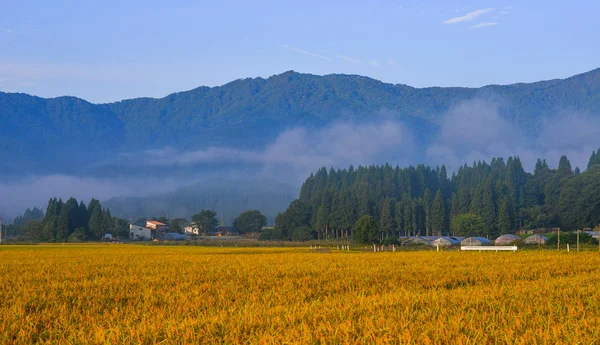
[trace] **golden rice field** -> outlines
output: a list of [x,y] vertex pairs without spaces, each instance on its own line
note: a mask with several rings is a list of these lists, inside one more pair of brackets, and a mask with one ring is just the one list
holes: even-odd
[[531,251],[512,253],[445,252],[349,253],[310,253],[304,249],[272,249],[177,247],[121,245],[92,245],[70,246],[0,246],[0,343],[78,343],[282,344],[286,343],[327,344],[421,343],[428,344],[587,344],[600,343],[600,254],[596,252],[576,253]]

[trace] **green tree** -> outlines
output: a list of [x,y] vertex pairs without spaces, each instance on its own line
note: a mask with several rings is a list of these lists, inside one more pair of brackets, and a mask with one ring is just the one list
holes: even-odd
[[260,211],[256,210],[250,210],[242,213],[237,217],[235,219],[233,223],[233,227],[242,233],[251,233],[260,232],[263,227],[267,225],[267,219]]
[[187,223],[186,219],[180,218],[177,218],[170,220],[168,226],[170,232],[182,233],[184,232],[184,228]]
[[353,236],[353,240],[359,243],[365,244],[369,244],[376,243],[378,239],[377,236],[378,231],[375,221],[372,216],[367,215],[363,215],[356,223],[354,229]]
[[[431,212],[432,194],[429,188],[427,188],[424,193],[423,200],[423,204],[425,215],[425,233],[427,236],[431,235]],[[440,176],[440,183],[443,183],[441,182],[446,180],[442,180],[441,174]],[[445,173],[445,166],[444,168],[444,175]]]
[[87,238],[93,240],[97,240],[101,238],[105,233],[106,226],[104,214],[102,208],[99,203],[93,207],[93,211],[90,218],[88,225],[88,233],[86,234]]
[[197,214],[196,214],[191,217],[192,222],[199,230],[201,232],[206,236],[209,232],[214,230],[218,226],[218,222],[215,211],[203,209]]
[[498,229],[501,235],[509,233],[512,227],[509,210],[508,202],[507,198],[504,198],[501,202],[500,207],[498,213]]
[[310,227],[305,225],[306,226],[301,226],[294,229],[292,235],[292,240],[295,241],[306,241],[311,240],[314,238],[313,231]]
[[469,213],[470,214],[461,214],[456,216],[452,218],[451,223],[451,230],[453,235],[458,236],[470,237],[473,236],[482,236],[484,233],[484,225],[482,219],[477,215]]
[[445,217],[445,207],[441,190],[438,190],[432,204],[431,209],[431,221],[433,232],[436,236],[441,236],[443,232],[446,228]]
[[382,208],[380,218],[380,229],[387,239],[391,235],[394,230],[394,221],[392,207],[392,200],[388,197],[383,201]]
[[84,242],[86,239],[86,234],[85,229],[80,227],[80,228],[75,229],[69,236],[67,240],[67,241],[71,243],[75,243]]

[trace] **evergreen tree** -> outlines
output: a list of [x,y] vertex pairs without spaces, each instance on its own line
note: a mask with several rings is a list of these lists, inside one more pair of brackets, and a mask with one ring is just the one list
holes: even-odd
[[377,242],[377,227],[373,217],[366,215],[360,218],[355,225],[354,230],[353,240],[359,243],[366,244],[371,244]]
[[443,197],[441,190],[438,190],[432,204],[431,209],[431,221],[433,232],[436,236],[441,236],[446,227],[445,223],[446,213],[444,204]]
[[500,207],[498,213],[498,229],[501,235],[509,233],[512,228],[512,223],[510,217],[508,202],[507,198],[505,198],[500,202]]
[[568,176],[572,174],[571,164],[570,163],[568,159],[564,154],[560,159],[558,169],[558,174],[561,176]]
[[392,207],[392,201],[389,197],[384,200],[381,213],[379,226],[381,233],[385,234],[385,238],[389,238],[389,236],[393,233],[394,229],[394,221]]
[[88,231],[86,235],[87,238],[93,240],[97,240],[101,238],[105,233],[105,222],[104,213],[102,212],[102,208],[99,204],[93,207],[93,212],[90,217],[88,225]]
[[492,236],[496,234],[497,223],[496,208],[494,200],[493,190],[490,181],[485,183],[483,188],[482,195],[481,207],[479,215],[480,215],[482,220],[485,227],[486,234]]
[[407,195],[409,194],[405,194],[404,198],[403,196],[404,210],[403,214],[404,216],[404,235],[407,236],[411,236],[413,233],[413,214],[414,214],[413,210],[412,199]]
[[431,210],[432,196],[431,192],[428,187],[424,192],[423,201],[423,205],[425,216],[425,232],[426,236],[432,235],[431,234]]
[[396,202],[395,207],[395,212],[394,212],[396,228],[397,231],[399,236],[404,233],[404,206],[402,202]]

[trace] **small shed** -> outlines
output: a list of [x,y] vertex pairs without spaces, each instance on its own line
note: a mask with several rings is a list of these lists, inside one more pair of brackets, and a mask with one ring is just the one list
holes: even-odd
[[451,237],[444,236],[435,240],[431,243],[434,247],[439,245],[441,247],[445,247],[458,246],[462,243],[458,239]]
[[545,236],[539,235],[533,235],[528,237],[527,237],[524,242],[524,244],[529,245],[534,245],[538,244],[545,245],[548,240]]
[[489,239],[481,237],[469,237],[460,242],[461,246],[491,246],[494,244]]
[[499,237],[495,240],[495,245],[503,246],[504,245],[519,245],[523,243],[522,239],[518,236],[511,234],[506,234]]

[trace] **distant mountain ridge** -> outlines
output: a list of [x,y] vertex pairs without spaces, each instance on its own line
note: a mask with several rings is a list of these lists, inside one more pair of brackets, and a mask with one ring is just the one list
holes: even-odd
[[105,104],[94,104],[75,97],[62,97],[47,99],[21,94],[0,92],[0,116],[3,124],[0,128],[0,151],[2,175],[20,174],[24,171],[31,173],[81,173],[86,166],[109,158],[120,152],[136,152],[170,146],[181,149],[195,149],[208,146],[259,147],[269,142],[279,131],[296,126],[317,127],[340,119],[366,121],[382,113],[405,122],[416,132],[428,130],[429,126],[435,126],[441,115],[460,102],[475,98],[491,98],[499,103],[501,115],[535,132],[536,125],[545,118],[567,110],[596,114],[600,114],[600,68],[570,78],[502,86],[492,85],[479,88],[441,87],[415,88],[400,84],[387,84],[371,78],[353,75],[335,74],[320,76],[289,71],[272,77],[239,79],[218,87],[200,87],[189,91],[174,93],[163,98],[140,98]]

